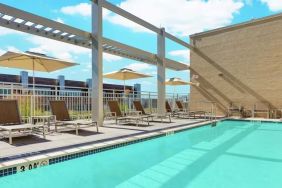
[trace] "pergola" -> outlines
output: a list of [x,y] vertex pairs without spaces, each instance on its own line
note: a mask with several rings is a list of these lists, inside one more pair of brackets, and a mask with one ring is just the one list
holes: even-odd
[[[179,71],[182,70],[188,70],[189,66],[185,64],[169,59],[165,57],[165,37],[187,48],[192,48],[189,44],[166,32],[164,28],[159,28],[116,6],[104,0],[92,0],[92,33],[89,32],[36,15],[0,3],[0,26],[31,34],[83,47],[88,48],[92,50],[92,115],[92,120],[97,121],[100,126],[103,124],[103,87],[102,83],[103,67],[102,56],[103,52],[146,63],[157,66],[158,103],[157,101],[159,115],[163,115],[165,112],[165,68]],[[157,54],[152,53],[106,38],[102,36],[102,10],[103,8],[107,9],[136,23],[150,30],[158,35],[157,42]]]

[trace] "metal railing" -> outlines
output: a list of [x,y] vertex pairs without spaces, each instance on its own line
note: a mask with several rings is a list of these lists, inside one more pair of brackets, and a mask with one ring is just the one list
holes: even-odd
[[[85,115],[89,115],[91,112],[91,89],[87,87],[65,87],[61,90],[59,86],[51,85],[35,85],[34,90],[32,85],[26,86],[16,83],[0,82],[0,99],[17,99],[18,101],[20,112],[22,116],[39,115],[49,115],[50,113],[49,100],[63,100],[65,101],[70,112],[74,116]],[[138,92],[132,91],[128,93],[124,93],[123,90],[113,90],[105,89],[103,93],[103,104],[105,111],[109,111],[107,103],[110,100],[117,100],[121,106],[121,109],[127,111],[134,111],[133,100],[140,100],[146,112],[151,113],[155,113],[157,110],[157,92],[145,92],[147,91]],[[189,94],[179,94],[167,93],[166,96],[167,101],[174,107],[174,101],[179,100],[183,102],[188,109],[192,103],[189,103]],[[210,102],[197,102],[199,103],[192,102],[197,106],[193,105],[197,110],[201,110],[213,113],[214,109],[214,104]],[[32,101],[34,101],[34,107],[32,107]]]

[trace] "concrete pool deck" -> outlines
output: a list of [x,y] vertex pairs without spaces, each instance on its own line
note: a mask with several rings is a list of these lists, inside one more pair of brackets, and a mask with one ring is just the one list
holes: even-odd
[[96,132],[96,127],[89,127],[79,131],[79,135],[75,135],[75,131],[71,131],[56,133],[58,132],[52,132],[46,135],[46,139],[43,139],[41,135],[30,135],[30,136],[14,138],[13,141],[13,145],[8,144],[8,139],[4,139],[0,140],[0,162],[10,160],[15,158],[37,154],[59,151],[65,149],[98,143],[116,140],[124,138],[128,138],[134,136],[144,135],[150,133],[158,132],[175,128],[179,128],[183,127],[192,126],[196,124],[206,120],[200,119],[172,119],[172,123],[165,122],[161,123],[157,122],[152,122],[150,126],[141,126],[137,127],[132,125],[115,125],[114,121],[109,120],[105,121],[104,126],[99,128],[99,133]]

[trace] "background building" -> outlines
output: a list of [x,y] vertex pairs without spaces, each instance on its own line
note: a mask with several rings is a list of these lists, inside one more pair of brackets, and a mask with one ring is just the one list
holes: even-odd
[[263,18],[240,24],[200,33],[190,36],[191,42],[194,46],[196,50],[191,50],[191,79],[196,79],[200,83],[200,87],[191,87],[191,101],[211,100],[217,103],[217,110],[218,114],[225,114],[230,105],[235,103],[249,109],[253,109],[254,105],[262,105],[264,109],[268,106],[271,108],[282,108],[282,86],[281,82],[282,78],[282,14],[278,14],[273,16]]
[[[36,88],[40,88],[53,89],[57,88],[59,90],[77,90],[86,91],[90,88],[92,87],[92,80],[88,78],[85,82],[81,81],[69,80],[65,80],[64,76],[61,75],[56,79],[51,78],[35,77],[35,80]],[[32,77],[30,77],[26,71],[21,71],[20,75],[0,74],[0,83],[3,84],[8,85],[12,84],[19,85],[22,87],[32,87]],[[124,89],[123,85],[110,84],[104,83],[103,86],[104,92],[111,92],[114,90],[118,93],[123,93]],[[141,90],[141,86],[140,84],[136,84],[133,86],[126,86],[126,90],[130,90],[131,92],[135,91],[136,92],[140,92]]]

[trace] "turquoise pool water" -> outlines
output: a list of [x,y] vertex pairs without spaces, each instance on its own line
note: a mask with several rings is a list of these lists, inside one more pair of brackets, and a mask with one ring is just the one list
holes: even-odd
[[88,156],[72,160],[14,175],[0,178],[0,188],[84,188],[137,187],[156,187],[179,188],[183,187],[200,188],[267,188],[282,188],[282,124],[278,123],[254,123],[242,121],[223,121],[218,123],[216,127],[206,126],[167,136]]

